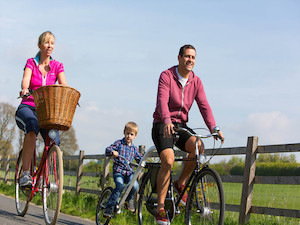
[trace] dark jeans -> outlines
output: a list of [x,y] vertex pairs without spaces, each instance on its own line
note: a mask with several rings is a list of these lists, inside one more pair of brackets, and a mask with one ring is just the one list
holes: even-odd
[[[129,175],[130,176],[125,176],[120,173],[114,173],[113,176],[116,187],[115,188],[112,192],[110,197],[107,203],[106,208],[109,209],[109,208],[112,209],[119,201],[119,197],[124,187],[124,184],[129,184],[133,176],[133,174]],[[126,200],[127,201],[131,201],[134,196],[134,195],[137,191],[139,186],[137,181],[135,181],[135,182]]]

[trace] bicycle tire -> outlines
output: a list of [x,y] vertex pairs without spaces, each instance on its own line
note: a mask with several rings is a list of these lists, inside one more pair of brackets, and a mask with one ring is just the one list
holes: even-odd
[[224,223],[225,208],[225,204],[224,193],[222,182],[220,177],[216,171],[210,168],[206,167],[199,172],[196,176],[193,182],[188,196],[187,203],[185,218],[185,222],[190,225],[195,224],[218,224],[220,225]]
[[23,171],[22,166],[23,165],[22,158],[22,149],[17,160],[15,174],[15,198],[16,210],[18,215],[23,217],[27,212],[29,205],[29,198],[31,191],[31,190],[32,189],[28,190],[21,189],[19,182],[19,180]]
[[54,225],[57,221],[59,214],[61,205],[63,188],[63,164],[62,153],[60,149],[57,145],[53,145],[49,150],[46,161],[44,174],[43,179],[42,195],[43,209],[44,218],[47,225]]
[[102,192],[100,196],[97,204],[96,215],[96,224],[99,225],[107,225],[109,223],[110,219],[105,218],[103,215],[104,210],[106,209],[106,205],[112,192],[113,188],[111,187],[106,187]]
[[151,180],[151,174],[152,173],[148,172],[147,173],[143,175],[142,182],[141,186],[139,190],[138,211],[138,219],[139,225],[151,224],[155,224],[155,219],[157,200],[157,195],[153,189],[152,191]]

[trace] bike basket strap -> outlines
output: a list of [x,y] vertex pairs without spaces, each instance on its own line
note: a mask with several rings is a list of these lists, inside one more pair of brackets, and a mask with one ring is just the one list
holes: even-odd
[[71,127],[71,125],[75,111],[77,105],[80,97],[80,92],[73,88],[67,86],[57,85],[49,85],[47,86],[43,86],[35,90],[33,94],[36,110],[38,121],[41,128],[48,129],[54,129],[66,131]]

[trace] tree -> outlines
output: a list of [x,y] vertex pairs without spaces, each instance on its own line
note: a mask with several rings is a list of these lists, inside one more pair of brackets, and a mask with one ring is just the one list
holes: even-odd
[[[75,129],[71,126],[69,130],[67,131],[61,131],[59,132],[60,138],[60,146],[59,146],[62,151],[64,155],[74,155],[76,151],[78,151],[79,148],[78,147],[77,141],[75,133]],[[44,141],[41,135],[39,134],[37,138],[36,149],[40,156],[41,156],[43,151],[44,145]]]
[[244,163],[244,158],[239,157],[235,156],[231,156],[233,157],[228,161],[228,165],[229,164],[233,166],[239,165]]
[[19,130],[18,141],[17,145],[18,143],[17,148],[17,153],[23,148],[24,134],[24,130],[23,132],[20,128]]
[[15,135],[15,127],[16,125],[14,116],[17,109],[8,103],[0,103],[0,154],[3,158],[8,156],[6,155],[13,154],[13,147],[12,143]]
[[60,143],[61,141],[60,147],[64,154],[67,155],[74,155],[76,151],[78,151],[79,150],[75,133],[75,129],[71,126],[69,130],[64,132],[60,133]]

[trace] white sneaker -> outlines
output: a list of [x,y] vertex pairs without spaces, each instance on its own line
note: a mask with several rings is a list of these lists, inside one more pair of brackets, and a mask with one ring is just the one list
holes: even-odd
[[21,177],[19,181],[21,187],[27,187],[32,186],[32,178],[30,174],[30,171],[23,171]]

